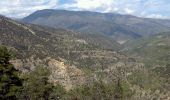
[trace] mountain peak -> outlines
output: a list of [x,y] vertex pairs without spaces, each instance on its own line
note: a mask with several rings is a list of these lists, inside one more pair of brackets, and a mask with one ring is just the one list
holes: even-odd
[[156,19],[146,19],[137,17],[130,15],[123,15],[111,13],[102,13],[86,11],[72,11],[62,10],[44,9],[46,10],[41,10],[34,13],[23,19],[24,22],[51,27],[54,28],[64,28],[82,32],[84,33],[97,34],[103,34],[107,36],[111,37],[115,40],[120,41],[127,41],[133,39],[134,39],[145,36],[162,32],[165,32],[170,30],[168,24],[165,25],[163,22],[159,21],[158,23]]

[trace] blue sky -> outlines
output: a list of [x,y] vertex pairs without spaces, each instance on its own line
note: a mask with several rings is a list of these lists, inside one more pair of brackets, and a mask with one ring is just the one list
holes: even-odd
[[61,9],[72,10],[76,11],[83,10],[93,11],[100,12],[107,12],[125,14],[130,14],[142,17],[155,18],[161,18],[163,19],[170,18],[170,0],[0,0],[0,14],[10,17],[21,18],[26,16],[32,13],[37,10],[46,9]]

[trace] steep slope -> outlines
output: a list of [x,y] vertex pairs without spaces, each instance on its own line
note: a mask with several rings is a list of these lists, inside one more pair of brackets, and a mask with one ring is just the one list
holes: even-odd
[[[119,80],[121,80],[122,86],[125,92],[125,96],[131,93],[132,100],[135,100],[141,97],[145,99],[151,100],[155,98],[169,97],[169,92],[165,91],[167,88],[164,87],[164,81],[159,82],[159,77],[148,70],[143,63],[139,63],[133,58],[119,53],[114,50],[103,49],[105,48],[100,46],[109,43],[111,43],[99,38],[95,38],[96,35],[81,35],[81,33],[77,33],[73,31],[61,29],[56,29],[27,24],[22,24],[7,18],[0,16],[0,44],[6,46],[17,54],[17,58],[10,61],[15,65],[15,67],[23,72],[28,72],[34,70],[36,66],[44,66],[49,68],[51,72],[49,78],[49,82],[56,84],[60,84],[64,86],[68,90],[74,87],[76,87],[82,84],[89,84],[101,80],[109,85],[111,81],[115,83]],[[100,40],[105,42],[96,42]],[[163,92],[158,93],[161,89]],[[131,92],[129,92],[129,88]]]
[[102,13],[83,11],[75,11],[55,10],[51,10],[45,9],[47,10],[43,10],[37,11],[29,16],[24,18],[23,21],[26,22],[41,25],[43,25],[55,28],[65,28],[79,31],[87,33],[91,33],[104,34],[113,38],[121,43],[125,42],[128,40],[141,37],[141,36],[145,36],[161,32],[167,31],[170,30],[166,27],[168,26],[163,25],[160,23],[149,19],[139,18],[134,16],[128,15],[123,15],[108,13]]
[[[60,82],[65,86],[70,86],[74,85],[79,84],[84,81],[79,81],[85,77],[84,72],[86,70],[94,71],[95,70],[99,70],[107,68],[116,63],[119,61],[123,61],[127,59],[128,58],[124,55],[120,54],[113,50],[108,50],[101,46],[102,45],[106,44],[105,43],[105,42],[101,42],[105,44],[103,44],[96,42],[103,39],[94,39],[93,41],[93,37],[87,35],[87,36],[82,35],[73,31],[61,29],[56,29],[26,24],[22,24],[15,21],[2,16],[0,16],[0,45],[4,45],[8,47],[17,55],[16,59],[15,59],[11,61],[15,66],[15,67],[23,72],[28,72],[34,70],[36,66],[42,65],[50,68],[52,72],[51,80],[49,81],[56,83],[56,82]],[[67,75],[67,76],[63,78],[62,74]],[[112,47],[117,49],[117,47],[118,46]],[[76,77],[77,78],[72,78],[72,76]],[[58,72],[58,71],[62,73],[58,73]],[[90,38],[87,37],[92,37]],[[107,44],[107,40],[106,43]]]
[[129,47],[128,45],[126,49],[125,48],[126,53],[127,53],[134,56],[134,57],[138,58],[138,61],[145,63],[146,67],[151,71],[156,73],[158,77],[159,76],[162,78],[156,78],[161,82],[165,84],[160,85],[165,88],[169,91],[170,91],[170,87],[169,89],[170,83],[170,64],[170,32],[165,32],[167,33],[162,33],[155,35],[151,37],[145,38],[143,38],[135,42],[131,43],[129,43]]
[[127,46],[128,52],[129,50],[131,54],[143,57],[145,60],[146,61],[149,63],[161,64],[165,64],[169,63],[170,57],[170,32],[165,32],[167,33],[161,33],[147,38],[143,38],[136,41],[137,42],[129,43],[128,48]]
[[82,33],[74,35],[78,38],[84,39],[85,40],[90,43],[92,43],[101,47],[105,49],[117,51],[121,50],[123,47],[123,46],[118,43],[116,43],[118,42],[112,39],[112,38],[105,35],[99,34],[85,34]]

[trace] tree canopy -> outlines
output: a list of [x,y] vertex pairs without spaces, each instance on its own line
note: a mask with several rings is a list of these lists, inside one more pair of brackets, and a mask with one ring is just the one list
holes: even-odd
[[17,96],[20,91],[22,86],[22,82],[20,78],[18,76],[18,72],[14,67],[9,61],[11,58],[11,53],[6,47],[2,46],[0,46],[0,98],[1,100],[6,99],[13,99],[13,100],[17,99]]

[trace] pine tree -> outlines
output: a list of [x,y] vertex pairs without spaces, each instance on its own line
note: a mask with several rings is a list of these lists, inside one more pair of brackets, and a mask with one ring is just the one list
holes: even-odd
[[61,98],[59,97],[65,93],[63,88],[58,85],[57,86],[53,86],[53,84],[51,84],[48,82],[48,78],[50,74],[49,70],[48,69],[48,68],[40,66],[37,66],[34,71],[33,71],[29,73],[25,73],[25,75],[23,75],[23,77],[25,81],[24,81],[22,93],[20,97],[21,100],[51,100],[49,99],[55,100],[59,98]]
[[18,76],[18,72],[14,67],[9,61],[11,58],[11,54],[7,48],[3,46],[0,46],[0,99],[3,100],[13,100],[17,99],[17,96],[20,91],[22,86],[22,82],[19,78]]
[[123,98],[123,90],[122,86],[120,82],[120,79],[118,79],[117,84],[115,90],[115,97],[114,95],[115,100],[122,100]]

